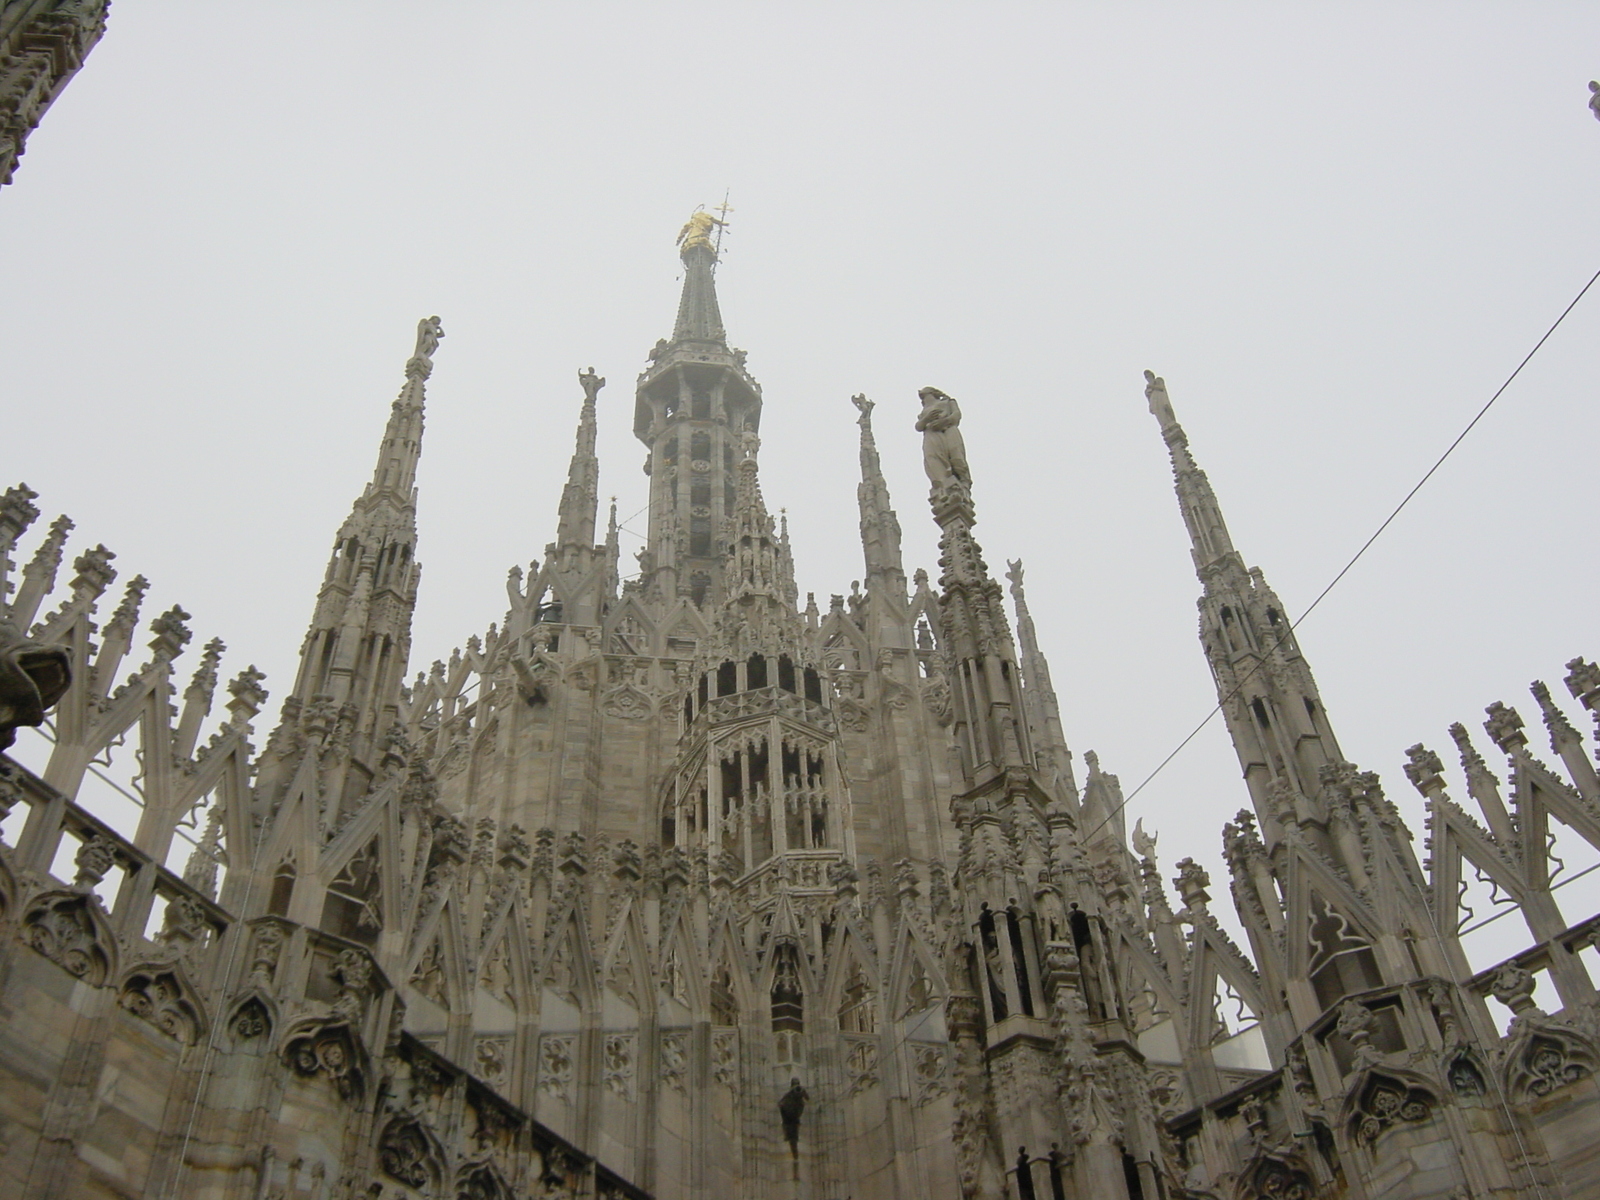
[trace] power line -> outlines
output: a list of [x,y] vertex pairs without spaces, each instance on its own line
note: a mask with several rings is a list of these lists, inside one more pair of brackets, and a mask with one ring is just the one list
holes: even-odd
[[1409,491],[1296,620],[1289,624],[1256,663],[1157,766],[1083,838],[1091,837],[1124,808],[1195,738],[1224,706],[1235,698],[1249,681],[1262,669],[1269,657],[1285,644],[1289,637],[1311,614],[1381,536],[1498,400],[1600,277],[1598,270],[1584,285],[1506,379]]

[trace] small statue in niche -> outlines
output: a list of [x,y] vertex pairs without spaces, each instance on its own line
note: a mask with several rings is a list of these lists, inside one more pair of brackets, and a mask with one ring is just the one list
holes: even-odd
[[925,386],[917,393],[923,405],[914,428],[923,433],[924,467],[935,489],[942,489],[953,484],[969,488],[971,480],[963,439],[959,429],[962,414],[955,399],[935,388]]

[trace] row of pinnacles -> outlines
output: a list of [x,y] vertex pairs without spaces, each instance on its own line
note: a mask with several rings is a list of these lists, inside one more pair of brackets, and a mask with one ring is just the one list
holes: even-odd
[[[975,502],[954,399],[928,387],[920,416],[942,575],[905,574],[866,399],[858,396],[865,589],[800,609],[786,530],[767,513],[758,482],[760,391],[720,328],[709,239],[689,240],[678,327],[639,380],[635,429],[651,451],[651,536],[636,579],[620,580],[615,520],[597,543],[596,403],[603,380],[586,371],[572,472],[545,563],[512,575],[508,617],[404,687],[416,590],[415,477],[439,320],[423,321],[368,484],[340,529],[281,721],[257,748],[263,678],[248,667],[227,684],[226,717],[212,715],[224,646],[213,640],[186,684],[176,665],[191,638],[181,609],[161,614],[136,668],[142,577],[99,619],[115,574],[104,546],[84,552],[59,588],[70,522],[57,520],[28,556],[17,550],[40,514],[26,487],[0,501],[0,701],[22,761],[0,759],[3,1191],[20,1196],[508,1198],[545,1195],[982,1198],[1551,1197],[1600,1189],[1600,1018],[1585,962],[1600,925],[1559,911],[1552,822],[1600,849],[1600,787],[1585,739],[1542,683],[1533,688],[1559,769],[1535,758],[1515,709],[1493,704],[1484,731],[1505,760],[1503,784],[1460,725],[1452,728],[1477,818],[1451,796],[1440,757],[1418,745],[1406,773],[1426,802],[1426,860],[1375,776],[1345,762],[1281,602],[1238,554],[1160,379],[1147,377],[1203,584],[1201,635],[1252,802],[1224,831],[1225,860],[1248,954],[1212,914],[1207,872],[1185,858],[1168,893],[1149,836],[1125,828],[1119,784],[1090,754],[1080,789],[1017,565],[1010,613],[972,533]],[[1476,971],[1461,946],[1467,883],[1488,879],[1528,923],[1528,948]],[[1600,720],[1600,667],[1575,658],[1564,684]]]

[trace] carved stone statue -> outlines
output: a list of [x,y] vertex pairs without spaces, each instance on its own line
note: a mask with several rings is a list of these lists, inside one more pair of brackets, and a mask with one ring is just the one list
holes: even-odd
[[712,249],[711,234],[713,229],[726,227],[726,223],[714,217],[709,212],[700,211],[693,213],[681,230],[677,239],[681,254],[686,255],[691,249],[700,246]]
[[418,324],[416,347],[414,356],[429,359],[437,349],[440,340],[444,335],[440,318],[436,315],[422,319]]
[[586,404],[594,404],[599,390],[605,386],[606,382],[605,378],[597,376],[592,366],[578,373],[578,380],[584,392]]
[[23,726],[36,727],[42,724],[47,710],[57,703],[69,688],[71,681],[71,661],[64,647],[40,644],[25,637],[10,622],[0,622],[0,750],[10,747],[15,739],[15,729]]
[[1146,383],[1145,392],[1150,411],[1157,417],[1164,429],[1177,423],[1166,388],[1164,380],[1149,370],[1145,370],[1144,375]]
[[915,425],[916,430],[923,433],[924,467],[935,490],[952,485],[970,486],[971,476],[965,453],[964,441],[959,431],[961,413],[956,400],[936,388],[924,387],[917,393],[923,405]]
[[864,425],[870,422],[872,412],[876,404],[864,394],[856,394],[851,397],[852,403],[859,413],[858,424]]
[[1590,81],[1589,86],[1591,97],[1589,103],[1589,108],[1598,121],[1600,118],[1600,81]]

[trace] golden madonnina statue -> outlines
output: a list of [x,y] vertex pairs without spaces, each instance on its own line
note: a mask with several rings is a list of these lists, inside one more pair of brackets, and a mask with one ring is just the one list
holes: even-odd
[[690,250],[698,246],[704,246],[713,250],[711,235],[713,229],[726,227],[726,222],[712,216],[709,212],[698,211],[693,213],[681,230],[677,239],[681,254],[687,255]]

